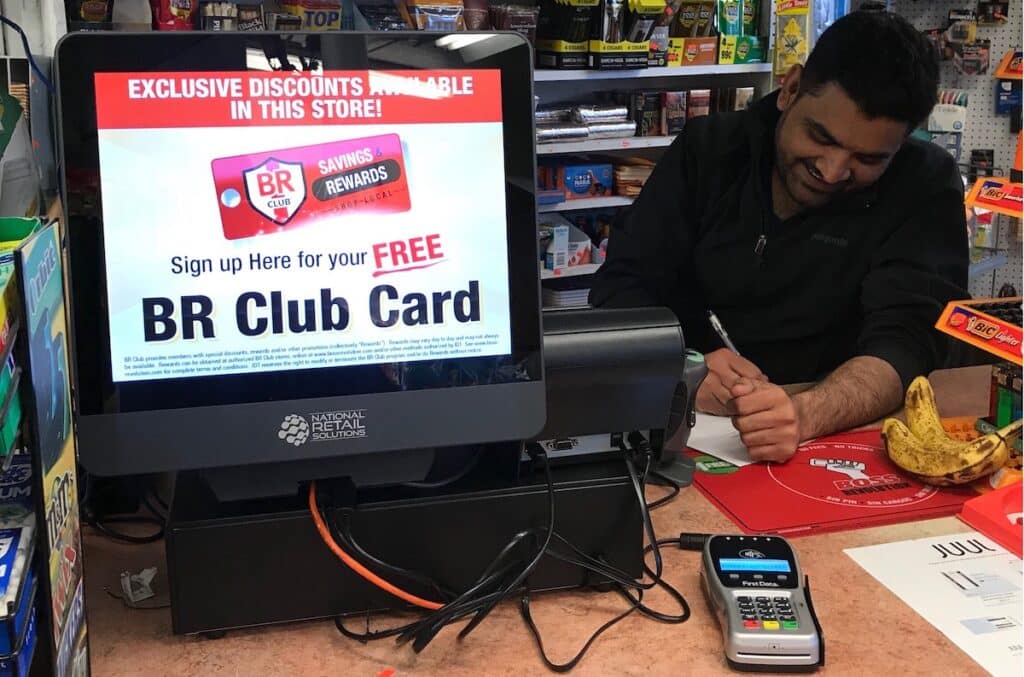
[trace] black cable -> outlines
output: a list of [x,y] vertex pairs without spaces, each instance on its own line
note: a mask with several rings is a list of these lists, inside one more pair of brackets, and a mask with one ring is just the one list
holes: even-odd
[[427,489],[434,489],[444,487],[454,483],[466,477],[479,463],[483,454],[483,447],[479,447],[476,452],[466,464],[458,471],[449,477],[438,480],[428,481],[414,481],[402,483],[402,486],[414,488]]
[[[634,605],[605,623],[594,632],[572,659],[564,663],[555,663],[548,658],[539,630],[534,621],[530,612],[529,595],[524,595],[521,600],[520,607],[520,613],[536,644],[542,659],[547,667],[554,672],[563,673],[572,670],[582,659],[593,643],[606,631],[636,611],[638,607]],[[642,590],[639,595],[642,597]]]
[[655,470],[650,472],[651,477],[658,479],[658,484],[670,487],[670,492],[666,495],[646,505],[649,512],[652,511],[670,502],[678,496],[682,487],[681,483]]
[[[164,538],[165,528],[163,522],[152,517],[140,515],[122,515],[105,517],[101,519],[92,516],[85,522],[104,535],[112,539],[132,544],[147,544],[156,542]],[[155,533],[142,536],[136,536],[120,532],[109,528],[107,523],[120,524],[149,524],[159,527]]]
[[0,13],[0,21],[14,30],[19,34],[26,57],[32,69],[40,80],[45,86],[51,95],[55,95],[55,90],[51,82],[39,67],[32,55],[28,39],[22,28],[16,23],[12,21]]
[[[625,462],[640,506],[642,519],[648,542],[653,545],[652,550],[655,561],[655,568],[652,578],[657,579],[661,578],[663,571],[663,564],[660,551],[649,510],[647,508],[646,498],[643,489],[643,484],[638,476],[630,454],[625,452]],[[651,458],[648,454],[643,475],[645,480],[651,464]],[[653,587],[653,583],[648,587]]]
[[[545,472],[549,509],[547,530],[529,529],[517,533],[484,570],[471,587],[436,611],[425,612],[418,620],[395,627],[371,631],[367,614],[367,632],[356,632],[345,626],[345,616],[335,618],[336,629],[346,637],[363,642],[395,636],[400,643],[412,642],[413,651],[422,651],[444,627],[467,617],[472,619],[458,634],[461,640],[478,625],[498,603],[518,593],[520,597],[520,613],[547,667],[556,672],[567,672],[579,663],[598,637],[629,615],[637,612],[657,622],[683,623],[691,616],[691,610],[683,595],[662,578],[663,566],[659,546],[670,544],[683,545],[683,535],[678,539],[657,539],[643,489],[649,477],[664,481],[657,471],[652,471],[652,456],[646,453],[642,473],[638,473],[629,450],[623,448],[627,468],[640,506],[647,544],[643,550],[643,568],[651,582],[637,581],[610,563],[586,554],[554,530],[554,487],[549,463],[544,451],[530,448],[531,457],[542,462]],[[529,589],[523,585],[544,555],[574,565],[610,581],[629,604],[627,609],[602,625],[592,634],[573,658],[564,663],[554,663],[546,654],[541,635],[530,610]],[[644,591],[659,586],[680,606],[680,614],[667,614],[648,607],[643,601]],[[362,550],[345,529],[337,528],[339,540],[356,553],[390,571],[406,573],[404,569],[385,563]],[[525,557],[517,555],[525,546],[532,555],[523,566]],[[647,564],[646,557],[652,551],[655,555],[654,570]],[[677,489],[666,498],[671,499],[677,494]]]
[[338,512],[333,510],[329,513],[332,518],[324,521],[329,524],[336,540],[346,551],[362,560],[364,564],[387,573],[389,577],[397,576],[401,578],[415,582],[429,589],[441,599],[452,599],[455,595],[452,591],[443,589],[437,582],[423,573],[407,569],[384,562],[367,551],[356,541],[351,531],[350,515],[344,515],[343,526],[339,526],[333,516]]

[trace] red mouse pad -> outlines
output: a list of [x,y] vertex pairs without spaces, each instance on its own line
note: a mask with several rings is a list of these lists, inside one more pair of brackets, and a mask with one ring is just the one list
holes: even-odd
[[803,444],[789,462],[782,464],[757,463],[740,468],[693,450],[686,453],[697,461],[693,485],[746,533],[774,533],[790,535],[867,527],[956,514],[964,502],[977,494],[969,488],[940,488],[923,484],[904,475],[888,458],[883,448],[879,429],[831,436]]

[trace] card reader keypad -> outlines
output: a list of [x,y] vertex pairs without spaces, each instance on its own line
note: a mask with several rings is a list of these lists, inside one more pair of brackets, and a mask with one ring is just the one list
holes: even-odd
[[787,630],[795,630],[800,627],[795,613],[788,596],[738,596],[737,600],[740,613],[742,618],[744,629]]

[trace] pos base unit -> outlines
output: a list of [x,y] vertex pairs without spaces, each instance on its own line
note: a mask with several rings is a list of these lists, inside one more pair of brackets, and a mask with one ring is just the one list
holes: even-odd
[[[166,536],[173,630],[177,634],[213,633],[243,627],[403,607],[404,603],[370,584],[346,567],[325,545],[315,527],[304,497],[227,503],[219,503],[198,472],[178,474]],[[360,490],[351,528],[361,547],[387,563],[426,573],[445,589],[466,590],[515,533],[527,528],[545,528],[547,517],[547,484],[539,471],[517,483],[468,477],[450,490],[428,496],[408,490]],[[555,490],[555,527],[557,532],[589,555],[602,558],[635,578],[642,575],[642,521],[636,493],[622,460],[602,462],[551,468]],[[606,582],[570,564],[544,557],[528,582],[532,590],[564,589]]]

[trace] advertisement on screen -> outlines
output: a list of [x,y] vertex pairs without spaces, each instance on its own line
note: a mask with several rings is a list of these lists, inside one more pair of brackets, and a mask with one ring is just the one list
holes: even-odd
[[122,382],[502,355],[511,353],[504,164],[499,71],[442,71],[102,73],[95,76],[112,380]]

